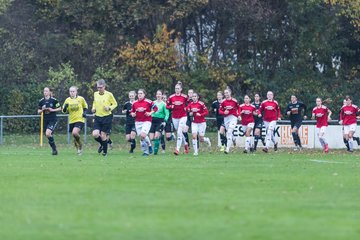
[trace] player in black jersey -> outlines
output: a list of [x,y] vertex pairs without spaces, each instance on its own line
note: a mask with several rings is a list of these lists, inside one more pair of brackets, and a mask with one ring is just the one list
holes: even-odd
[[223,151],[225,150],[227,139],[225,135],[224,118],[224,116],[223,115],[219,113],[220,105],[223,100],[224,97],[222,92],[220,90],[217,94],[217,100],[215,100],[212,104],[212,109],[215,114],[216,118],[217,127],[218,131],[218,147],[220,147],[220,150]]
[[303,102],[298,101],[296,96],[292,94],[291,98],[291,102],[288,105],[286,109],[286,115],[290,116],[292,134],[295,145],[295,150],[300,150],[302,149],[301,140],[299,136],[299,128],[301,127],[303,119],[307,119],[307,116],[305,115],[307,107],[306,106]]
[[48,142],[52,149],[52,155],[57,155],[58,153],[54,139],[53,135],[55,128],[57,124],[57,117],[56,112],[62,111],[61,110],[61,106],[57,99],[53,97],[52,96],[52,92],[49,87],[45,87],[43,91],[44,97],[39,101],[38,108],[38,114],[44,114],[43,121],[44,128],[46,137],[48,138]]
[[[254,141],[254,151],[256,151],[259,139],[260,140],[261,140],[264,147],[266,145],[264,137],[262,135],[263,122],[263,118],[258,116],[259,115],[254,115],[255,122],[254,131],[253,129]],[[254,105],[256,109],[259,109],[261,105],[261,99],[259,94],[255,94],[254,97],[255,101],[251,104]]]
[[132,108],[132,105],[135,100],[136,92],[134,91],[130,91],[129,94],[129,101],[124,104],[122,111],[123,114],[126,114],[126,122],[125,126],[126,140],[131,144],[129,153],[133,153],[133,152],[136,147],[136,139],[135,141],[136,133],[135,122],[135,118],[130,115],[130,112]]

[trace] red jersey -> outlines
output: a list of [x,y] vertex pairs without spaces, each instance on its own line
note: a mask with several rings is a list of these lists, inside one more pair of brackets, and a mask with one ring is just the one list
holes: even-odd
[[360,113],[360,110],[358,106],[351,104],[353,105],[346,106],[348,105],[344,105],[341,109],[340,116],[340,120],[344,121],[343,122],[343,125],[348,125],[355,124],[357,123],[357,119],[356,116],[359,111]]
[[[219,113],[225,116],[226,117],[230,115],[234,115],[234,116],[238,117],[238,112],[237,112],[239,105],[236,99],[232,98],[228,99],[224,99],[221,104],[220,106]],[[227,110],[230,112],[227,114],[225,114],[224,111]]]
[[249,123],[253,123],[255,122],[254,117],[254,112],[256,112],[256,107],[254,105],[248,104],[242,104],[239,106],[239,110],[238,110],[241,117],[241,121],[242,125],[248,125]]
[[317,107],[317,106],[313,108],[312,113],[314,115],[315,115],[317,122],[316,127],[319,128],[323,127],[324,126],[328,126],[328,114],[327,116],[329,109],[327,107],[322,105],[323,106]]
[[151,116],[146,116],[145,113],[147,112],[151,112],[153,109],[156,113],[157,109],[157,106],[150,100],[145,98],[144,99],[135,101],[132,106],[131,113],[136,113],[135,120],[137,122],[153,121]]
[[181,95],[172,94],[167,100],[167,104],[166,108],[171,110],[172,118],[178,119],[187,116],[186,107],[186,105],[188,101],[188,96],[184,94],[179,94]]
[[258,110],[258,114],[261,114],[263,117],[264,121],[269,122],[278,120],[279,117],[280,119],[280,108],[276,100],[266,100],[262,102],[260,107]]
[[[207,114],[208,116],[208,110],[205,104],[201,101],[196,101],[198,102],[190,102],[187,108],[187,109],[189,112],[193,112],[193,116],[194,118],[193,122],[196,123],[201,123],[206,122],[205,117]],[[197,113],[200,113],[200,116],[197,116]]]

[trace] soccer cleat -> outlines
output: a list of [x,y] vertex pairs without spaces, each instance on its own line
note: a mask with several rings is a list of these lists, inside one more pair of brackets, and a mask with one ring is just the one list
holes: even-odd
[[274,151],[277,151],[278,149],[278,143],[275,143],[274,146]]
[[193,153],[194,156],[198,156],[198,153],[196,152]]
[[103,158],[104,157],[107,157],[108,154],[106,153],[102,153]]
[[249,152],[246,150],[244,150],[243,153],[246,154]]
[[56,149],[52,151],[52,155],[58,155],[58,151]]
[[220,148],[220,152],[224,152],[225,150],[225,146],[221,146]]
[[175,150],[174,155],[179,155],[179,151],[177,150]]
[[78,155],[82,155],[82,149],[78,149],[77,152]]
[[131,154],[134,153],[133,149],[129,150],[130,155]]
[[224,151],[225,154],[229,154],[229,151],[225,150]]
[[152,146],[149,146],[149,154],[152,154],[153,152],[153,150]]
[[268,149],[266,147],[262,149],[263,152],[268,153]]
[[185,144],[184,147],[185,151],[184,149],[185,154],[188,154],[189,152],[189,148],[188,144]]
[[103,150],[103,146],[101,144],[100,147],[99,146],[98,150],[99,155]]
[[254,148],[250,148],[250,153],[254,153],[255,151],[255,149]]
[[141,155],[145,157],[149,156],[149,154],[144,152],[144,153]]
[[161,150],[163,151],[160,153],[165,154],[165,150]]
[[328,144],[325,144],[324,147],[324,152],[327,153],[329,152],[329,149]]

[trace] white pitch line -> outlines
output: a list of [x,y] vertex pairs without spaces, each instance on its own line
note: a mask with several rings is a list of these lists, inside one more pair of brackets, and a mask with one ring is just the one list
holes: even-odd
[[329,161],[324,160],[310,159],[312,160],[308,160],[312,162],[323,163],[329,163],[342,164],[347,162],[343,162]]

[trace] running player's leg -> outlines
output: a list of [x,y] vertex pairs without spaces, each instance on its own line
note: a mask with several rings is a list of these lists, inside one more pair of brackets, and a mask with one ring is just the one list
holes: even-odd
[[194,151],[194,155],[198,155],[198,143],[197,139],[198,137],[198,132],[199,128],[198,130],[199,124],[197,123],[191,123],[192,139],[192,143]]
[[57,155],[58,153],[57,149],[53,135],[55,128],[57,124],[56,121],[50,121],[46,123],[45,126],[46,129],[45,134],[48,139],[48,142],[50,146],[52,149],[52,155]]

